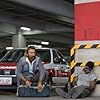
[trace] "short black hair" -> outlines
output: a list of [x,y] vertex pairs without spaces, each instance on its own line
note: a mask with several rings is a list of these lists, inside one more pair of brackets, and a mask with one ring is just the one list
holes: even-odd
[[89,67],[91,71],[94,67],[94,63],[92,61],[88,61],[86,64],[87,67],[88,65],[88,69]]
[[28,46],[26,50],[26,52],[27,54],[29,49],[33,49],[36,50],[34,46]]

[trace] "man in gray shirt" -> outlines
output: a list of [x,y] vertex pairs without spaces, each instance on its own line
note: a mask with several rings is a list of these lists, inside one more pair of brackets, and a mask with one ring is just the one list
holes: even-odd
[[90,95],[94,90],[96,86],[96,80],[97,78],[95,73],[93,69],[94,65],[94,63],[90,61],[88,63],[87,61],[86,67],[80,70],[78,69],[79,70],[75,70],[74,74],[74,78],[72,84],[73,86],[74,87],[67,91],[69,92],[67,94],[63,89],[57,88],[56,89],[57,94],[64,97],[65,98],[70,99],[68,98],[72,98],[76,99],[74,98],[85,97],[90,96]]
[[25,56],[20,59],[17,65],[16,73],[17,77],[17,83],[18,87],[20,85],[25,85],[29,87],[30,86],[33,84],[35,83],[33,82],[37,82],[38,92],[41,92],[43,88],[42,89],[43,85],[42,83],[45,77],[46,73],[46,72],[42,63],[40,57],[36,56],[36,51],[35,47],[31,46],[30,46],[26,49],[25,54]]

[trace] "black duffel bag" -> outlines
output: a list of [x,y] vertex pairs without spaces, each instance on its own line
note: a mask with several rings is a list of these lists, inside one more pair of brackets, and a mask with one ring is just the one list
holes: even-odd
[[18,96],[21,97],[46,97],[50,96],[51,89],[50,85],[47,84],[43,85],[43,90],[40,92],[39,93],[37,87],[27,87],[24,85],[19,86],[18,89]]

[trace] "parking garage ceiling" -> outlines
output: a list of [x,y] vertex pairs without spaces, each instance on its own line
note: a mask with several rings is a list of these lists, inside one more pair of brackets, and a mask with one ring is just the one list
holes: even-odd
[[74,4],[74,0],[65,0],[63,1],[69,2],[73,4]]
[[[73,0],[2,0],[4,1],[0,1],[0,21],[2,22],[6,22],[12,24],[14,24],[18,26],[25,26],[30,27],[34,30],[41,30],[41,32],[42,33],[38,34],[25,35],[26,39],[29,45],[31,43],[35,44],[39,44],[39,41],[46,41],[50,42],[51,47],[59,47],[70,48],[73,44],[74,38],[73,40],[74,26],[74,22],[73,5]],[[11,35],[13,34],[9,34],[5,32],[1,32],[0,35],[1,36],[6,36],[3,38],[7,38],[11,39]],[[42,1],[44,2],[41,2]]]

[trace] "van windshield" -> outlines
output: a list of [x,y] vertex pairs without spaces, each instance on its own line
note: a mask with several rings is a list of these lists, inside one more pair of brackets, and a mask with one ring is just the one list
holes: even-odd
[[[15,49],[17,50],[12,50],[5,56],[1,59],[1,62],[18,62],[20,58],[24,56],[25,49]],[[36,49],[37,55],[38,56],[41,58],[42,62],[50,63],[51,62],[51,58],[50,51],[49,49]]]

